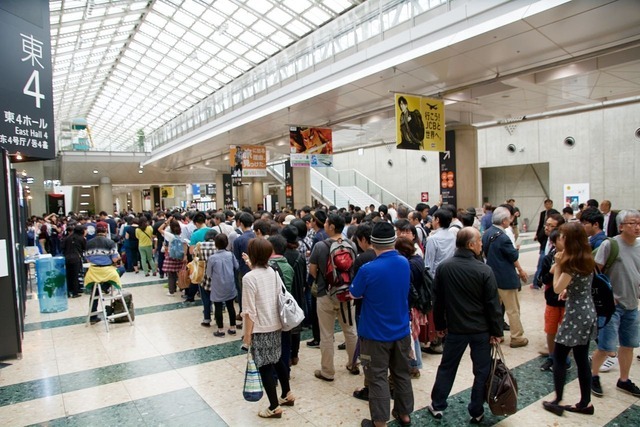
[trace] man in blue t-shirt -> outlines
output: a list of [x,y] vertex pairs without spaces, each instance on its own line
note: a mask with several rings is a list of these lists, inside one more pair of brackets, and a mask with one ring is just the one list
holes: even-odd
[[350,288],[351,295],[356,298],[362,298],[362,306],[358,328],[361,353],[360,357],[369,389],[369,406],[372,419],[364,421],[363,425],[372,423],[377,426],[384,426],[389,418],[389,404],[390,396],[387,376],[388,370],[394,378],[394,407],[392,414],[403,426],[410,422],[410,415],[413,411],[414,401],[409,370],[409,358],[411,345],[408,297],[410,285],[410,267],[407,259],[394,250],[396,235],[393,225],[386,222],[379,222],[374,225],[371,235],[371,244],[378,257],[360,268]]

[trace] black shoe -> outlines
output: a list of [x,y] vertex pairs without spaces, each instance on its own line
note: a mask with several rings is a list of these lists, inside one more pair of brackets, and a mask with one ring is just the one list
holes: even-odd
[[632,395],[635,397],[640,397],[640,388],[639,388],[629,379],[625,381],[618,380],[617,385],[617,387],[619,390]]
[[476,417],[471,417],[469,421],[470,424],[476,424],[474,425],[481,424],[484,418],[484,413]]
[[510,331],[510,327],[505,321],[503,324],[503,331]]
[[411,419],[410,416],[408,421],[403,421],[398,411],[394,409],[393,409],[391,413],[393,418],[395,418],[395,419],[400,426],[409,426],[413,423],[411,423]]
[[423,350],[425,352],[429,354],[441,355],[443,352],[443,348],[442,344],[435,346],[431,347],[431,346]]
[[211,327],[211,324],[208,322],[201,322],[201,326],[206,327]]
[[359,367],[357,366],[351,367],[347,366],[346,369],[353,375],[359,375],[360,373]]
[[543,408],[548,411],[558,416],[562,416],[564,411],[564,407],[557,404],[557,403],[553,402],[549,402],[545,401],[544,403],[543,401]]
[[341,343],[343,344],[339,344],[338,347],[339,350],[346,350],[346,343]]
[[81,294],[75,294],[70,298],[78,298],[82,296]]
[[353,392],[353,397],[364,401],[368,401],[369,399],[369,390],[366,386],[361,389]]
[[95,324],[100,322],[103,319],[99,318],[93,318],[95,319],[90,319],[90,323],[91,325],[95,325]]
[[443,411],[435,410],[432,406],[431,404],[427,406],[427,408],[429,412],[434,418],[439,420],[443,418]]
[[593,415],[595,411],[593,405],[586,406],[581,408],[576,406],[567,405],[563,406],[563,407],[565,411],[576,413],[587,415]]
[[593,376],[592,379],[591,386],[591,390],[592,394],[598,397],[602,397],[603,395],[603,391],[600,382],[599,376]]
[[540,368],[541,371],[546,371],[551,372],[553,367],[553,360],[549,358],[547,358]]
[[307,341],[306,344],[309,347],[315,348],[319,347],[319,341],[311,340],[312,341]]

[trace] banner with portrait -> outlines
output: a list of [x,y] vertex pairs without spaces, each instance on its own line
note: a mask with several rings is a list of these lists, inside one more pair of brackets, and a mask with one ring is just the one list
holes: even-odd
[[333,156],[332,129],[327,128],[296,126],[291,126],[289,130],[290,138],[291,167],[329,167],[333,165]]
[[244,145],[242,146],[230,146],[230,152],[229,157],[231,169],[231,173],[233,177],[263,177],[267,176],[266,164],[267,160],[266,153],[266,147],[262,146],[252,146]]
[[406,149],[444,152],[445,148],[445,135],[444,104],[442,100],[404,94],[395,94],[396,114],[396,148],[401,149]]

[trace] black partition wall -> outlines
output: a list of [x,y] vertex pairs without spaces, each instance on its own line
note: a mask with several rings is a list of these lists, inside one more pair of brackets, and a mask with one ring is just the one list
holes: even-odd
[[24,246],[20,239],[22,232],[20,207],[23,203],[19,180],[15,172],[11,170],[8,155],[4,149],[0,149],[1,160],[0,189],[0,358],[21,357],[26,297],[26,279],[23,256]]

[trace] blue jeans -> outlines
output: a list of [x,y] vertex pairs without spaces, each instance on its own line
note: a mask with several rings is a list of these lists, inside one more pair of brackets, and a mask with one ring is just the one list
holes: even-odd
[[539,277],[541,273],[542,265],[543,261],[545,257],[544,249],[542,249],[539,255],[539,257],[536,270],[534,276],[532,284],[537,288],[539,287],[538,280]]
[[478,417],[484,413],[485,384],[491,370],[491,346],[489,342],[489,332],[474,334],[447,334],[442,357],[437,373],[435,382],[431,393],[432,405],[435,410],[441,411],[447,408],[447,399],[451,391],[461,359],[467,347],[470,346],[474,377],[471,395],[471,401],[468,406],[469,414],[473,417]]
[[203,313],[204,323],[211,323],[211,306],[210,291],[206,291],[202,286],[199,286],[200,290],[201,299],[203,304]]
[[416,356],[416,360],[410,359],[410,366],[411,368],[415,368],[422,369],[423,365],[422,357],[422,353],[419,340],[415,340],[414,345],[414,349]]

